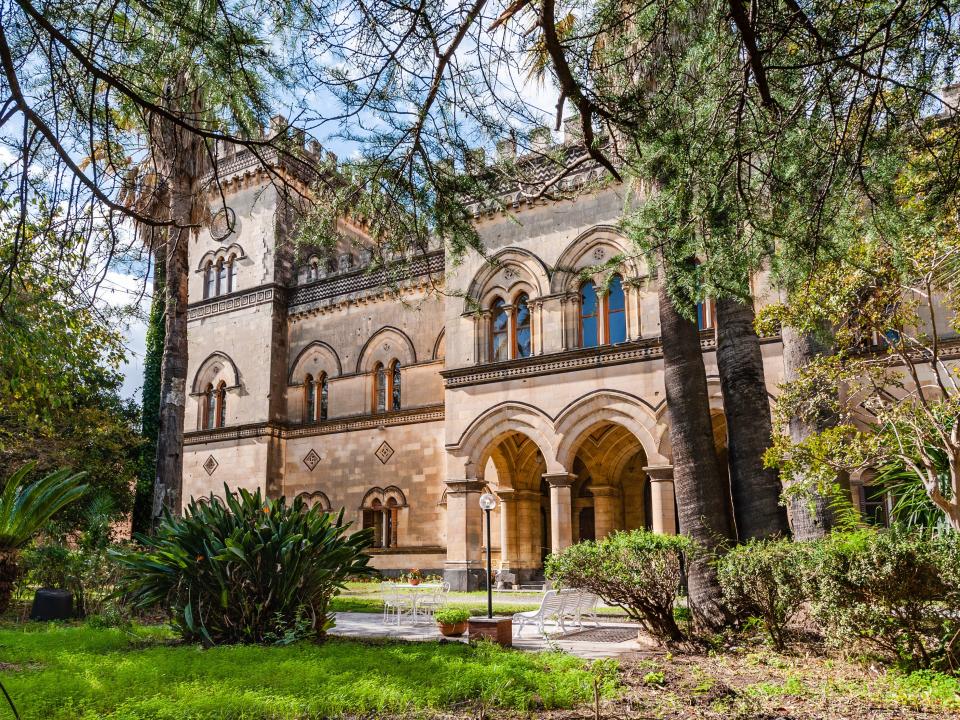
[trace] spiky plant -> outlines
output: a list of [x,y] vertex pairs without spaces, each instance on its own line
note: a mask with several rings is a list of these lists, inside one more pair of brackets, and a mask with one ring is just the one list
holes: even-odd
[[35,463],[29,463],[18,470],[8,479],[0,495],[0,613],[4,612],[9,605],[14,585],[20,576],[21,570],[19,562],[20,550],[55,513],[76,500],[86,491],[87,485],[80,483],[86,472],[75,473],[69,469],[61,469],[33,482],[25,484],[25,480],[34,467]]

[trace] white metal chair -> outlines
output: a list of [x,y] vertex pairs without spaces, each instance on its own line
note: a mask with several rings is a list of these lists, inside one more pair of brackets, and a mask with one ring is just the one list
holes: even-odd
[[517,637],[521,634],[524,627],[527,623],[535,622],[540,633],[545,635],[545,624],[548,619],[555,618],[560,630],[565,631],[563,620],[563,608],[567,596],[551,590],[545,593],[537,610],[515,613],[512,619],[517,630]]
[[424,597],[417,600],[416,611],[428,617],[432,617],[436,610],[445,607],[448,601],[448,597],[451,587],[449,582],[442,582],[438,588],[432,593]]
[[597,607],[599,603],[599,598],[596,594],[582,590],[571,590],[564,605],[563,616],[572,620],[577,629],[583,629],[583,619],[587,617],[597,627],[601,626],[597,617]]
[[392,615],[396,615],[396,623],[399,627],[403,615],[409,615],[413,613],[414,607],[412,599],[401,592],[395,584],[390,582],[381,582],[381,596],[383,604],[383,623],[386,624]]

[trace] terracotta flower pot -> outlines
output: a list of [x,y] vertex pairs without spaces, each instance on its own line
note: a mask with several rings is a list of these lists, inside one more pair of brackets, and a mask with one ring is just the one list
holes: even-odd
[[466,630],[468,625],[468,621],[463,621],[453,624],[437,623],[442,635],[446,637],[458,637],[463,635]]
[[414,578],[410,580],[410,585],[415,586],[419,585],[421,581],[420,579]]

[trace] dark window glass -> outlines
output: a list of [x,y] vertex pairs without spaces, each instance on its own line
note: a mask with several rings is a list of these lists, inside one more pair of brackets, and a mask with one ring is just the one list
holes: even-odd
[[237,281],[238,263],[235,257],[231,256],[229,264],[229,271],[228,292],[232,292],[237,289]]
[[531,338],[530,315],[528,303],[528,297],[525,293],[518,297],[516,304],[516,357],[524,358],[531,356]]
[[386,377],[384,367],[378,364],[375,370],[375,388],[376,412],[385,412],[386,408]]
[[625,296],[620,275],[614,275],[609,286],[607,298],[608,316],[608,342],[612,344],[623,342],[626,340]]
[[494,304],[492,310],[492,332],[491,353],[493,361],[505,360],[508,359],[508,341],[509,327],[508,316],[504,306],[504,302],[498,299]]
[[212,385],[213,384],[207,385],[206,394],[206,401],[204,427],[208,429],[215,427],[216,415],[216,394]]
[[205,272],[205,282],[204,297],[207,298],[214,297],[216,293],[216,287],[215,283],[216,281],[214,268],[212,262],[208,262]]
[[216,293],[218,296],[227,292],[228,270],[225,263],[222,260],[217,263],[216,269],[217,267]]
[[580,288],[580,298],[581,304],[580,315],[581,347],[595,347],[598,343],[598,312],[599,304],[595,286],[593,282],[587,282]]
[[225,427],[226,405],[226,387],[224,382],[221,382],[218,388],[217,395],[217,427]]
[[391,410],[397,410],[401,409],[401,376],[400,365],[398,361],[395,361],[392,366],[391,399]]
[[328,419],[328,384],[327,377],[323,375],[320,382],[320,413],[319,420],[324,421]]
[[305,422],[313,422],[316,418],[316,387],[312,375],[307,375],[304,382],[305,392]]

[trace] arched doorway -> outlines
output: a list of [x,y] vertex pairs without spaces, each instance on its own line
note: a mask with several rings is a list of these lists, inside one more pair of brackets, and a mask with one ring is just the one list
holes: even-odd
[[521,432],[510,432],[497,438],[484,454],[482,480],[498,497],[500,502],[491,520],[495,560],[501,568],[508,569],[522,580],[541,576],[543,560],[551,549],[549,488],[544,489],[543,475],[546,471],[546,464],[541,450],[533,440]]

